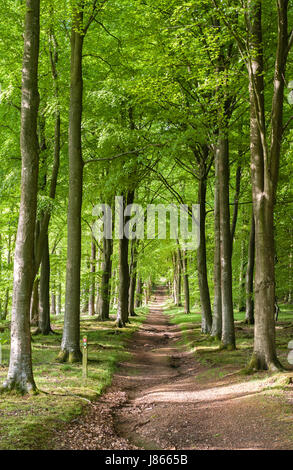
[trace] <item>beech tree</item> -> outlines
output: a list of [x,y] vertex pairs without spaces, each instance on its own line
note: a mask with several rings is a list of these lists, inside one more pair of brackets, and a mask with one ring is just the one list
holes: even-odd
[[38,85],[38,70],[40,23],[40,0],[26,0],[26,7],[24,33],[24,46],[22,72],[21,128],[20,144],[22,160],[21,187],[21,198],[14,261],[14,274],[13,297],[11,328],[11,348],[9,368],[7,378],[3,385],[4,389],[15,389],[25,393],[34,391],[36,387],[33,376],[31,354],[30,325],[30,305],[34,276],[34,239],[37,204],[39,153],[37,130],[39,98]]

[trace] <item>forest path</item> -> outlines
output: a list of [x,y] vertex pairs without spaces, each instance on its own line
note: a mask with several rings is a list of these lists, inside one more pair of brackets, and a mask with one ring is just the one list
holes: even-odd
[[280,402],[263,394],[263,380],[239,376],[232,373],[220,378],[210,373],[211,369],[198,363],[191,352],[176,344],[181,335],[177,326],[169,324],[169,318],[162,311],[166,298],[165,290],[157,291],[145,322],[129,341],[130,360],[121,364],[108,391],[91,408],[88,414],[78,419],[59,435],[55,448],[80,449],[171,449],[292,449],[292,442],[288,439],[292,431],[292,423],[284,421],[280,412]]

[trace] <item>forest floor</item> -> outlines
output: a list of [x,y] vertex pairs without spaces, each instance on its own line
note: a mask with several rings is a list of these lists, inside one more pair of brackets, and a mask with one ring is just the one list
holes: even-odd
[[[167,297],[163,291],[156,294],[145,322],[133,335],[128,345],[132,358],[121,363],[107,392],[87,408],[87,412],[57,432],[49,448],[60,449],[180,449],[293,449],[293,399],[292,372],[275,374],[263,372],[249,376],[241,374],[239,368],[244,365],[251,352],[253,329],[238,321],[236,328],[238,336],[238,348],[235,352],[219,351],[217,345],[200,333],[199,315],[195,323],[193,315],[182,315],[182,310],[166,308]],[[293,335],[293,324],[286,321],[279,323],[277,331],[281,357],[288,353],[286,345]]]
[[[126,349],[126,344],[134,332],[145,318],[148,307],[143,307],[138,310],[138,314],[127,327],[118,330],[115,326],[115,313],[113,309],[109,321],[99,322],[96,318],[85,314],[81,318],[81,335],[87,335],[89,348],[88,365],[88,376],[86,382],[82,378],[82,365],[78,363],[71,364],[65,363],[58,363],[56,359],[59,352],[62,335],[63,321],[63,315],[51,316],[52,326],[54,334],[46,336],[33,334],[36,328],[32,326],[32,351],[34,376],[39,394],[22,396],[14,393],[0,395],[0,450],[22,450],[51,449],[52,441],[57,429],[62,429],[65,423],[74,421],[78,415],[82,415],[86,410],[110,384],[118,363],[128,359],[130,354]],[[0,369],[0,385],[7,376],[9,357],[10,321],[0,323]]]

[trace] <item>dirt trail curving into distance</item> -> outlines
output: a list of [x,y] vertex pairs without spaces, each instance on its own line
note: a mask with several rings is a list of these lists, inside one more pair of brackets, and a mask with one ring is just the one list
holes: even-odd
[[85,417],[78,418],[57,436],[53,448],[66,449],[161,449],[167,450],[204,449],[293,449],[289,436],[292,432],[292,423],[280,419],[279,407],[276,402],[263,395],[263,381],[229,374],[220,379],[206,373],[206,379],[201,379],[209,369],[196,362],[193,354],[179,347],[176,343],[181,335],[177,327],[169,323],[168,316],[163,314],[162,309],[166,299],[165,290],[158,291],[150,307],[150,311],[144,324],[132,337],[129,343],[129,350],[132,355],[130,361],[120,365],[109,391],[95,403]]

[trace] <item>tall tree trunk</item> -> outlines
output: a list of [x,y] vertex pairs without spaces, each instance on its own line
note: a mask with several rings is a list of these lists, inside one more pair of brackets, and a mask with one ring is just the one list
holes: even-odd
[[173,267],[173,297],[174,303],[176,306],[180,306],[180,295],[179,276],[179,271],[178,269],[179,265],[177,257],[178,257],[178,254],[174,251],[172,255]]
[[55,316],[56,314],[56,295],[54,291],[52,292],[51,293],[51,306],[50,311],[51,315]]
[[252,211],[250,234],[248,250],[248,259],[245,284],[246,286],[246,305],[245,322],[248,324],[254,324],[254,310],[253,287],[254,264],[255,256],[255,225],[253,212]]
[[137,308],[141,307],[142,303],[142,298],[143,292],[142,287],[143,285],[142,280],[139,274],[138,273],[137,280],[136,294],[135,299],[135,307]]
[[58,357],[60,361],[77,362],[81,360],[80,341],[80,276],[81,254],[81,217],[82,195],[83,168],[81,138],[82,102],[83,83],[82,70],[82,54],[84,33],[82,33],[83,13],[80,5],[78,4],[73,15],[73,23],[71,33],[71,72],[70,95],[69,132],[69,186],[68,209],[68,220],[66,282],[65,305],[64,326],[61,347],[61,351]]
[[232,222],[231,229],[231,236],[232,252],[233,250],[233,243],[235,235],[238,215],[239,198],[240,194],[240,188],[242,169],[239,163],[237,167],[236,174],[235,189],[234,202],[234,206]]
[[134,316],[136,315],[134,310],[135,300],[135,292],[137,273],[137,246],[138,242],[137,239],[132,239],[131,242],[131,254],[130,273],[130,277],[129,298],[129,316]]
[[238,307],[238,311],[240,312],[244,312],[245,310],[245,263],[245,241],[243,238],[241,241],[241,251],[240,255],[239,272],[239,292]]
[[255,301],[255,322],[253,355],[249,367],[253,369],[268,369],[275,370],[283,368],[277,358],[275,340],[275,323],[274,312],[275,308],[274,233],[274,206],[278,179],[280,156],[283,133],[283,107],[286,64],[289,50],[293,43],[292,38],[288,32],[288,0],[277,0],[278,29],[277,34],[277,45],[275,65],[273,99],[272,100],[270,141],[268,146],[267,126],[265,117],[263,67],[262,9],[262,2],[249,0],[248,5],[249,9],[248,24],[251,56],[247,64],[249,73],[251,161],[253,206],[255,224],[255,279],[254,283]]
[[90,286],[89,303],[88,307],[89,313],[91,316],[95,315],[95,285],[96,259],[96,245],[94,239],[92,239],[91,244],[91,264],[90,269],[91,273]]
[[185,249],[183,252],[183,260],[182,258],[183,264],[183,275],[184,295],[184,313],[189,315],[190,311],[190,300],[189,285],[188,266],[187,253]]
[[26,6],[24,40],[24,48],[22,74],[21,128],[20,142],[22,161],[21,184],[21,196],[19,217],[14,262],[14,273],[13,296],[11,327],[11,347],[9,368],[7,378],[3,385],[3,389],[17,389],[24,393],[32,391],[36,389],[32,370],[30,324],[30,303],[34,277],[34,238],[37,203],[39,155],[37,132],[37,124],[39,100],[38,85],[38,67],[40,22],[40,0],[26,0]]
[[62,310],[62,286],[61,282],[59,283],[58,284],[58,288],[56,304],[56,315],[60,315]]
[[182,289],[182,263],[180,259],[181,254],[180,250],[177,250],[177,255],[176,259],[177,263],[177,280],[176,287],[177,291],[176,293],[177,301],[176,305],[179,307],[183,306],[182,305],[181,295]]
[[[129,240],[125,233],[119,241],[119,296],[117,314],[117,318],[116,323],[118,327],[123,327],[129,321],[128,318],[129,291],[130,280],[129,271],[128,256]],[[134,192],[129,190],[127,197],[127,201],[123,201],[123,210],[128,205],[133,203],[134,197]],[[124,218],[124,228],[129,219],[129,215]]]
[[288,264],[289,269],[288,278],[288,295],[287,300],[288,304],[292,304],[293,302],[293,297],[292,293],[293,289],[292,283],[293,277],[293,250],[292,235],[293,231],[291,226],[289,230],[290,242],[289,261],[289,266]]
[[[10,289],[9,285],[8,285],[5,292],[5,298],[3,310],[2,319],[6,319],[8,314],[8,310],[10,293]],[[9,268],[11,261],[11,235],[9,232],[8,239],[8,243],[7,260],[7,264]]]
[[206,181],[205,170],[202,169],[199,181],[198,192],[198,201],[200,213],[200,244],[197,253],[197,264],[200,299],[202,311],[202,333],[210,333],[212,326],[212,317],[210,295],[207,274],[206,249],[206,228],[205,224],[206,218]]
[[31,294],[30,311],[30,322],[31,326],[38,326],[39,322],[39,278],[35,278],[33,285],[32,296]]
[[49,297],[50,275],[50,267],[49,250],[48,235],[45,240],[45,241],[41,266],[40,283],[40,304],[39,321],[37,333],[47,335],[52,332],[50,322],[50,301]]
[[214,250],[214,306],[211,335],[216,338],[220,340],[222,335],[222,302],[221,279],[221,257],[220,234],[220,218],[219,195],[219,186],[218,169],[219,165],[216,157],[215,164],[215,185],[214,208],[214,243],[215,247]]
[[221,264],[221,286],[222,308],[222,335],[221,339],[223,347],[229,349],[235,349],[235,340],[234,317],[232,291],[232,264],[231,260],[232,254],[232,248],[230,226],[229,190],[229,145],[227,136],[222,135],[219,138],[216,158],[218,166],[219,190],[220,227]]
[[112,275],[112,260],[111,260],[113,248],[113,243],[112,239],[103,238],[103,251],[102,272],[102,276],[100,286],[99,298],[99,302],[98,319],[102,321],[109,319],[110,307],[110,283]]
[[[55,119],[54,140],[54,156],[49,193],[49,197],[53,200],[55,199],[60,162],[60,129],[61,123],[60,119],[59,98],[59,92],[57,66],[58,58],[58,47],[53,33],[51,30],[50,37],[50,46],[49,46],[52,76],[53,80],[54,94],[56,101]],[[37,274],[40,264],[44,258],[44,253],[47,248],[48,240],[48,229],[51,216],[50,208],[43,212],[39,220],[37,220],[35,232],[35,275]],[[45,136],[45,120],[43,116],[40,120],[40,153],[44,152],[47,148]],[[47,172],[45,172],[42,189],[45,190],[47,183]],[[42,329],[38,328],[38,333],[43,334],[49,334],[47,333],[42,333]],[[43,330],[47,332],[47,327]],[[48,329],[51,333],[51,328]],[[41,279],[40,282],[42,284]]]

